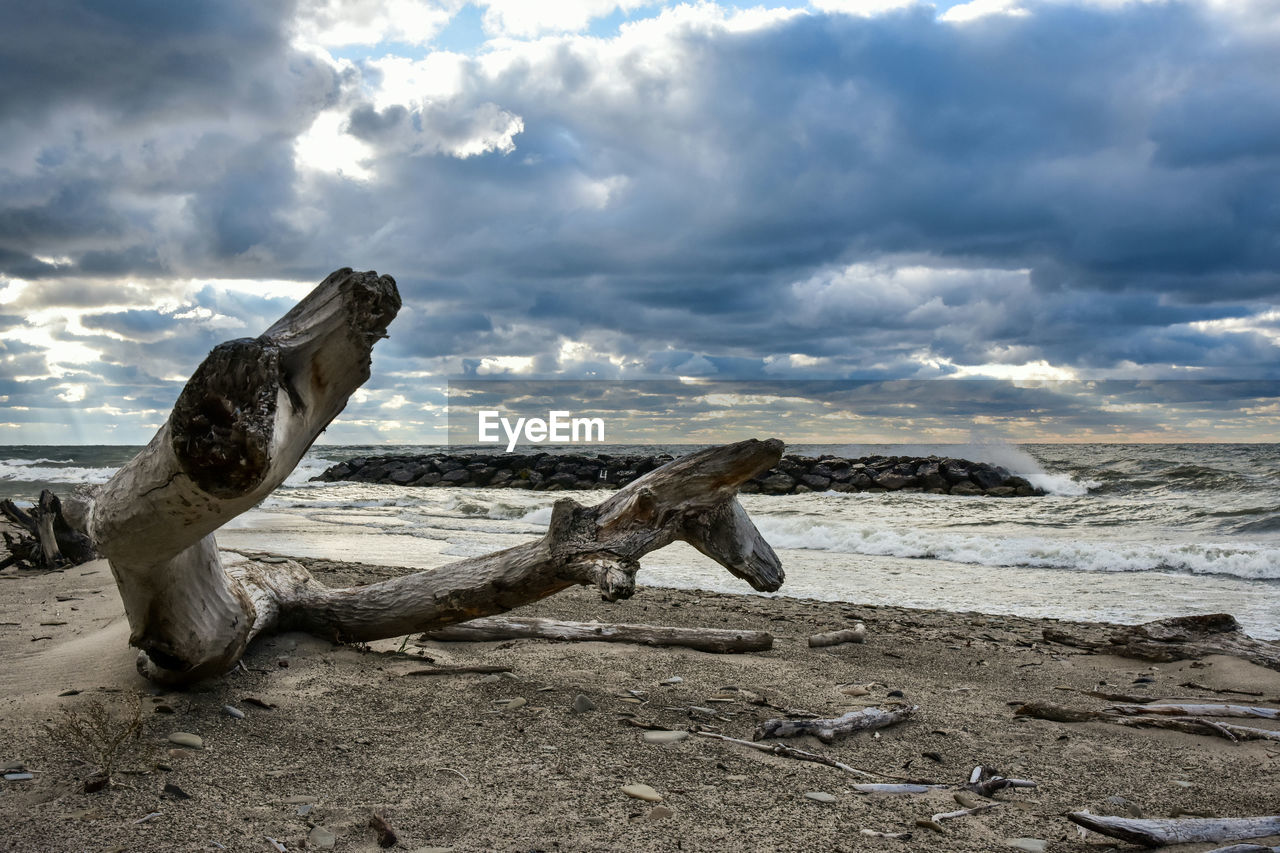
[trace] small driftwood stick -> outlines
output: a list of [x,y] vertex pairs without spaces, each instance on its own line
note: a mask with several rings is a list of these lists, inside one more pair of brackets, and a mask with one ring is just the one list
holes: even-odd
[[948,785],[940,784],[910,783],[862,783],[852,786],[861,793],[874,794],[923,794],[933,790],[947,789]]
[[510,666],[496,665],[460,665],[458,666],[440,666],[409,671],[402,675],[407,676],[426,676],[464,674],[493,674],[513,671]]
[[830,743],[837,737],[860,731],[878,729],[893,725],[907,719],[917,710],[918,706],[905,706],[892,709],[868,708],[852,711],[838,718],[830,719],[807,719],[803,720],[775,719],[766,720],[757,727],[753,736],[755,740],[770,738],[813,735],[825,743]]
[[864,623],[858,622],[852,628],[813,635],[808,638],[808,646],[812,648],[826,647],[849,643],[864,643],[866,639],[866,627]]
[[908,841],[912,839],[912,833],[908,832],[886,832],[864,828],[859,831],[860,835],[868,837],[883,838],[895,840]]
[[1249,717],[1276,720],[1280,720],[1280,709],[1274,709],[1251,706],[1224,704],[1145,704],[1141,705],[1119,705],[1108,707],[1105,711],[1127,716],[1148,715],[1198,717]]
[[[723,741],[759,751],[773,754],[781,757],[822,764],[862,778],[879,778],[902,779],[894,775],[862,770],[821,754],[781,744],[767,744],[735,738],[717,733],[702,731],[694,731],[693,734],[701,737]],[[909,787],[919,787],[923,785],[934,787],[946,787],[929,783],[909,782]],[[888,787],[899,787],[895,785]]]
[[575,622],[529,617],[492,617],[472,620],[425,633],[417,644],[421,645],[422,641],[491,641],[515,639],[545,639],[567,641],[621,642],[654,646],[676,646],[716,653],[738,653],[770,650],[773,644],[773,635],[763,631],[673,627],[638,624],[611,624]]
[[1000,802],[993,802],[968,808],[942,813],[937,813],[932,816],[932,821],[939,822],[985,812],[1004,804]]
[[966,789],[981,796],[990,798],[997,792],[1006,788],[1037,788],[1035,781],[1019,779],[1010,779],[998,774],[993,768],[980,765],[973,769],[965,786]]
[[1098,833],[1148,847],[1177,844],[1242,840],[1280,834],[1280,816],[1237,818],[1136,819],[1096,815],[1086,812],[1072,812],[1067,815],[1068,819],[1080,826]]

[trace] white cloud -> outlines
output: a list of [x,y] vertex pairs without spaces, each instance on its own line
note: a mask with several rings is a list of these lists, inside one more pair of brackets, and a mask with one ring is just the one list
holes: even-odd
[[83,384],[64,384],[58,387],[62,389],[61,393],[57,394],[57,398],[66,402],[79,402],[85,399],[87,395],[87,386]]
[[451,0],[447,2],[430,2],[426,0],[305,0],[299,4],[295,21],[295,44],[304,48],[316,46],[324,48],[352,45],[374,45],[387,40],[416,45],[428,45],[449,22],[462,3]]
[[486,8],[483,19],[484,29],[491,34],[512,37],[533,37],[546,33],[578,32],[587,28],[592,20],[612,14],[616,10],[624,11],[654,5],[652,0],[556,0],[550,3],[538,0],[479,0]]
[[372,162],[375,153],[371,146],[345,132],[346,112],[338,110],[328,110],[319,114],[309,129],[297,137],[294,148],[295,162],[301,167],[363,181],[373,178],[373,173],[368,164]]
[[972,0],[970,2],[954,6],[947,10],[939,16],[939,20],[955,23],[962,23],[994,15],[1003,15],[1013,17],[1022,17],[1028,15],[1028,11],[1020,6],[1018,0]]
[[870,17],[899,9],[922,5],[920,0],[811,0],[812,7],[820,11],[853,15],[863,17]]

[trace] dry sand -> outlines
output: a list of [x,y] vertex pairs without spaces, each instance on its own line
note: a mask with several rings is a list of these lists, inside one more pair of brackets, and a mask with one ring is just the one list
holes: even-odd
[[[714,850],[838,851],[879,850],[999,851],[1013,838],[1042,839],[1053,852],[1131,849],[1096,835],[1083,836],[1062,815],[1071,810],[1241,816],[1280,813],[1280,746],[1094,723],[1068,724],[1014,718],[1013,705],[1034,699],[1093,709],[1106,705],[1083,690],[1240,702],[1185,683],[1280,697],[1280,674],[1227,656],[1160,666],[1043,643],[1041,620],[646,588],[626,603],[607,605],[587,590],[571,590],[520,612],[558,618],[769,630],[778,639],[772,652],[716,656],[680,649],[536,641],[399,647],[397,640],[357,649],[291,633],[255,643],[241,669],[182,693],[159,690],[137,677],[118,598],[106,564],[95,563],[48,575],[0,575],[0,764],[21,763],[35,778],[0,783],[0,851],[238,851],[305,850],[314,824],[335,834],[335,850],[377,851],[370,815],[383,813],[400,836],[396,849],[469,851]],[[753,700],[833,717],[858,706],[907,701],[921,708],[908,723],[824,745],[807,737],[788,741],[869,771],[960,784],[977,763],[1039,783],[1037,789],[1001,792],[994,810],[945,822],[941,835],[915,822],[958,807],[950,790],[912,796],[858,795],[844,772],[692,736],[674,745],[648,745],[628,718],[676,729],[702,726],[747,739],[758,722],[781,713]],[[95,700],[122,711],[141,701],[143,732],[121,761],[112,786],[93,794],[81,790],[92,769],[44,728]],[[810,650],[805,637],[856,621],[868,624],[868,643]],[[334,584],[366,582],[399,572],[385,568],[313,563],[321,579]],[[428,664],[509,665],[512,675],[412,676]],[[670,816],[620,791],[632,782],[653,786]],[[170,733],[199,734],[205,749],[171,752]],[[862,829],[912,833],[906,841],[863,836]],[[850,683],[873,684],[865,697],[840,692]],[[597,709],[577,714],[570,706],[582,693]],[[828,792],[835,802],[808,800],[806,792]],[[248,696],[272,703],[270,710],[246,702]],[[244,711],[243,720],[227,715],[226,704]]]

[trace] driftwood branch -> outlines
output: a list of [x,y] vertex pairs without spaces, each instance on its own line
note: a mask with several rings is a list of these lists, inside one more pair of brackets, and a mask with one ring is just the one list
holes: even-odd
[[763,631],[673,627],[638,624],[609,624],[574,622],[531,617],[492,617],[476,619],[424,633],[420,641],[450,641],[457,642],[520,639],[547,639],[551,640],[616,642],[656,646],[676,646],[716,653],[738,653],[770,650],[773,644],[773,635]]
[[214,349],[186,384],[168,420],[149,444],[94,495],[85,515],[88,535],[109,562],[123,600],[142,674],[164,683],[182,683],[221,673],[235,665],[254,636],[273,629],[300,629],[338,640],[372,640],[422,632],[506,611],[579,584],[594,584],[608,601],[631,596],[641,556],[678,540],[688,542],[760,591],[775,591],[784,579],[779,560],[735,498],[739,486],[780,461],[783,442],[751,440],[691,453],[637,479],[597,506],[587,508],[567,499],[556,502],[547,533],[537,541],[419,573],[351,589],[327,589],[295,561],[264,563],[218,551],[212,533],[230,519],[256,505],[287,477],[316,437],[344,407],[350,394],[368,378],[372,350],[401,306],[392,278],[343,269],[334,273],[260,337],[227,342]]
[[[701,737],[730,743],[785,758],[822,764],[861,778],[877,778],[902,779],[903,777],[877,772],[862,770],[825,755],[782,744],[767,744],[735,738],[721,734],[705,731],[696,731],[692,733]],[[904,783],[870,783],[854,785],[855,789],[868,793],[920,793],[930,790],[948,787],[935,783],[908,780]]]
[[1148,847],[1176,844],[1228,841],[1263,837],[1280,834],[1280,816],[1237,818],[1136,819],[1096,815],[1086,812],[1072,812],[1067,815],[1068,819],[1082,827],[1111,837]]
[[836,737],[843,736],[856,732],[883,728],[906,720],[917,710],[919,706],[906,706],[892,709],[868,708],[852,711],[834,719],[772,719],[764,721],[757,727],[753,736],[755,740],[771,738],[813,735],[825,743],[833,742]]
[[1097,652],[1160,662],[1199,658],[1217,654],[1236,656],[1265,667],[1280,671],[1280,643],[1255,639],[1245,634],[1237,621],[1230,614],[1210,614],[1158,620],[1135,626],[1127,626],[1105,638],[1088,637],[1055,628],[1043,629],[1044,640]]
[[864,643],[866,639],[866,627],[864,623],[858,622],[852,628],[813,635],[808,638],[808,645],[812,648],[826,647],[848,643]]
[[1247,717],[1280,720],[1280,709],[1267,708],[1229,704],[1144,704],[1140,705],[1119,705],[1108,707],[1105,711],[1128,716],[1141,715],[1236,717]]
[[[1042,702],[1025,703],[1014,711],[1016,715],[1067,723],[1094,721],[1100,721],[1140,728],[1159,728],[1186,732],[1192,734],[1220,736],[1232,741],[1267,740],[1280,741],[1280,731],[1220,722],[1199,716],[1171,716],[1145,715],[1146,710],[1153,706],[1135,706],[1122,712],[1073,709]],[[1213,709],[1230,706],[1185,706],[1191,708]]]
[[97,556],[89,537],[71,523],[65,515],[60,501],[50,490],[43,490],[37,503],[29,512],[20,508],[11,500],[0,501],[0,515],[23,532],[15,536],[5,531],[4,538],[8,555],[0,564],[0,569],[15,564],[21,567],[40,570],[51,570],[70,565],[78,565],[93,559]]

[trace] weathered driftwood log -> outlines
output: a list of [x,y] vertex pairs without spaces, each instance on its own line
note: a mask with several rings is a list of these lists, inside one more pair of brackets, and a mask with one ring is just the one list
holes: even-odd
[[1190,716],[1197,717],[1247,717],[1280,720],[1280,709],[1228,704],[1142,704],[1138,705],[1118,705],[1107,707],[1104,711],[1129,716],[1144,715]]
[[128,463],[83,508],[90,537],[111,565],[132,630],[130,642],[142,650],[138,666],[146,676],[165,683],[191,682],[230,669],[256,634],[276,628],[299,629],[342,640],[370,640],[416,633],[508,610],[578,584],[595,584],[609,601],[632,595],[640,556],[678,540],[687,541],[760,591],[775,591],[784,580],[780,562],[734,497],[741,484],[779,461],[783,442],[751,440],[689,454],[639,478],[596,507],[584,507],[569,499],[556,502],[547,534],[537,541],[429,571],[352,589],[327,589],[295,562],[261,563],[234,554],[222,559],[212,535],[217,528],[258,503],[286,478],[315,438],[343,408],[350,394],[369,377],[371,350],[401,306],[392,278],[343,269],[334,273],[260,337],[227,342],[214,349],[182,391],[170,417],[144,451]]
[[866,627],[864,623],[858,622],[852,628],[817,634],[808,638],[808,646],[812,648],[826,647],[848,643],[864,643],[866,639]]
[[[1135,706],[1129,711],[1119,713],[1068,708],[1044,702],[1025,703],[1015,710],[1015,715],[1068,723],[1077,722],[1100,721],[1139,728],[1159,728],[1186,732],[1191,734],[1220,736],[1232,741],[1267,740],[1280,741],[1280,731],[1225,723],[1198,716],[1175,717],[1152,715],[1133,716],[1143,714],[1149,706]],[[1219,706],[1197,706],[1211,709]]]
[[919,706],[904,706],[899,708],[885,709],[873,707],[852,711],[834,719],[772,719],[764,721],[757,727],[753,736],[755,740],[769,738],[813,735],[825,743],[830,743],[837,737],[861,731],[883,728],[906,720],[917,710]]
[[1159,662],[1198,658],[1217,654],[1236,656],[1262,666],[1280,671],[1280,643],[1255,639],[1245,634],[1237,621],[1230,614],[1210,614],[1158,620],[1135,626],[1127,626],[1104,639],[1096,639],[1053,628],[1043,629],[1044,640],[1098,652]]
[[89,537],[72,525],[64,515],[61,502],[50,490],[43,490],[36,505],[27,513],[10,500],[0,501],[0,514],[26,534],[14,536],[5,531],[4,538],[8,555],[0,564],[0,569],[14,564],[32,569],[51,570],[68,565],[79,565],[97,557]]
[[1205,853],[1280,853],[1280,846],[1267,846],[1250,843],[1245,843],[1241,844],[1236,844],[1205,851]]
[[493,641],[515,639],[547,639],[551,640],[616,642],[658,646],[677,646],[715,653],[737,653],[770,650],[774,644],[772,635],[764,631],[657,626],[641,624],[607,624],[564,621],[532,617],[491,617],[475,619],[424,633],[421,641]]
[[1188,843],[1228,841],[1263,837],[1280,834],[1280,816],[1241,818],[1189,818],[1167,819],[1137,819],[1095,815],[1088,812],[1072,812],[1067,815],[1068,819],[1085,828],[1105,835],[1148,847]]

